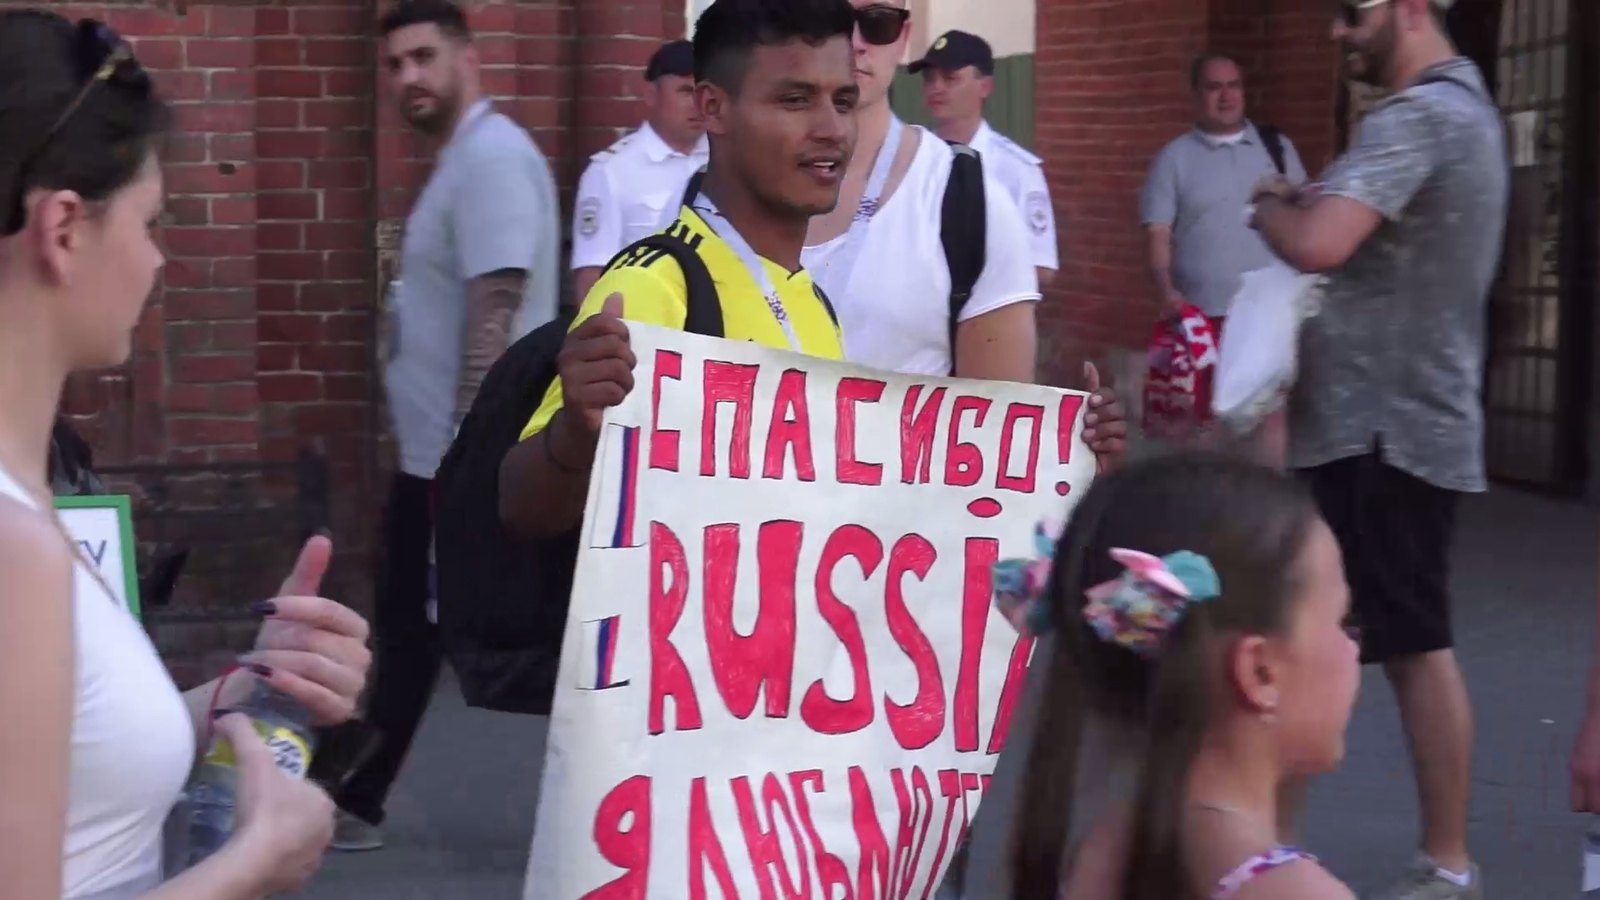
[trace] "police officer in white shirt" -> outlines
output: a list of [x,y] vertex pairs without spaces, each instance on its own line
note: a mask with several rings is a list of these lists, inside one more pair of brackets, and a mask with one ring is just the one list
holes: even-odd
[[922,74],[924,99],[934,119],[936,133],[943,139],[968,145],[981,154],[986,170],[1007,190],[1022,213],[1028,229],[1030,250],[1042,286],[1049,284],[1059,266],[1054,213],[1040,158],[993,129],[983,118],[983,105],[993,90],[994,57],[990,45],[980,37],[954,29],[937,39],[923,58],[910,64],[909,72]]
[[640,128],[595,155],[579,182],[572,238],[572,265],[577,299],[580,303],[611,258],[626,246],[659,230],[678,213],[677,202],[688,178],[708,161],[708,146],[695,102],[692,43],[676,40],[660,47],[647,64],[645,99],[650,117]]

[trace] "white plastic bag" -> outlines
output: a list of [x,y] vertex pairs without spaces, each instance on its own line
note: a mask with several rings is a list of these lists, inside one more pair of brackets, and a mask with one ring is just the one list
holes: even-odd
[[1298,339],[1301,322],[1318,311],[1321,277],[1305,274],[1277,260],[1269,266],[1245,273],[1239,290],[1230,302],[1222,330],[1212,409],[1217,419],[1240,435],[1254,429],[1264,417],[1280,408],[1297,374]]

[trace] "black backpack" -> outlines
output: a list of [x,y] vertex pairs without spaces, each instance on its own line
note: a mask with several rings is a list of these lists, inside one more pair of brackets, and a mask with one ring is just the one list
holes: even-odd
[[[499,469],[504,456],[515,444],[557,373],[557,357],[573,317],[567,312],[515,342],[490,369],[436,475],[439,495],[435,534],[438,622],[442,644],[469,706],[511,713],[548,714],[553,697],[578,548],[578,531],[555,538],[530,541],[515,540],[505,531],[499,516]],[[689,300],[685,331],[719,338],[723,333],[722,313],[714,282],[703,261],[681,234],[661,233],[644,238],[620,252],[606,268],[670,255],[683,272]]]
[[1264,147],[1280,175],[1287,175],[1286,157],[1281,130],[1271,125],[1262,125],[1257,127],[1257,131],[1260,136]]
[[986,262],[986,236],[987,210],[983,168],[980,153],[962,144],[949,142],[955,154],[950,175],[942,201],[941,216],[941,241],[947,260],[951,281],[948,321],[952,375],[955,370],[956,339],[960,314],[969,299]]

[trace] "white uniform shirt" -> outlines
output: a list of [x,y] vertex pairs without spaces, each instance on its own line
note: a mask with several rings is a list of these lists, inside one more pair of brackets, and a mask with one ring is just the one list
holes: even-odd
[[1002,185],[1021,212],[1027,228],[1030,254],[1036,268],[1055,270],[1059,268],[1057,239],[1053,208],[1042,166],[1042,160],[1018,144],[996,131],[985,121],[980,126],[969,145],[981,155],[986,172]]
[[603,267],[624,247],[655,232],[677,215],[684,184],[708,159],[708,143],[704,135],[691,153],[680,153],[668,145],[647,123],[594,156],[579,182],[573,229],[572,268]]

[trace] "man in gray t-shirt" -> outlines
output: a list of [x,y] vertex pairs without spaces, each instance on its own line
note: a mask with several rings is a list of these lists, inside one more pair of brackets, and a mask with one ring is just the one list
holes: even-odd
[[377,752],[338,790],[339,818],[333,847],[344,850],[377,849],[385,800],[432,693],[443,657],[430,612],[434,474],[488,370],[513,339],[556,317],[560,230],[558,200],[546,160],[524,130],[492,107],[479,84],[477,52],[461,10],[448,0],[399,0],[381,21],[386,69],[407,123],[439,146],[436,163],[406,222],[397,281],[391,283],[383,352],[388,405],[400,455],[386,509],[374,615],[377,665],[365,717],[383,736]]
[[1350,0],[1336,29],[1352,73],[1391,91],[1363,120],[1354,147],[1328,169],[1319,190],[1301,193],[1279,183],[1261,186],[1254,224],[1280,258],[1304,271],[1327,273],[1322,311],[1303,326],[1299,380],[1290,401],[1289,462],[1305,476],[1343,550],[1364,661],[1384,664],[1407,730],[1422,808],[1422,856],[1401,884],[1381,897],[1403,900],[1449,900],[1481,897],[1478,874],[1465,845],[1471,738],[1471,708],[1452,649],[1448,572],[1456,502],[1461,493],[1485,490],[1480,389],[1485,353],[1485,309],[1502,247],[1509,174],[1500,115],[1474,63],[1457,55],[1442,26],[1449,0]]

